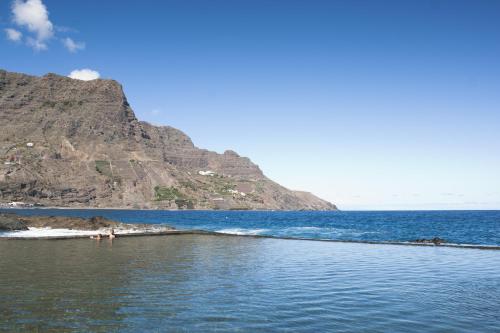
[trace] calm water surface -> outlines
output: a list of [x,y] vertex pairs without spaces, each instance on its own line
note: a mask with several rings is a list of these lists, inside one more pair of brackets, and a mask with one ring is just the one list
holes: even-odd
[[159,331],[186,332],[226,331],[257,332],[289,331],[314,332],[500,332],[500,251],[396,246],[217,236],[184,235],[174,236],[126,238],[96,242],[88,239],[57,241],[0,241],[0,331],[13,332],[39,331],[62,332],[155,332]]

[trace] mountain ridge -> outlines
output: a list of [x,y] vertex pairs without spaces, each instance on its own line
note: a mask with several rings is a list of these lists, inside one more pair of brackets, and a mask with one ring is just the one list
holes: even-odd
[[4,124],[0,133],[0,202],[20,201],[60,207],[93,207],[173,209],[226,209],[335,210],[336,206],[307,192],[289,190],[267,178],[259,167],[246,157],[242,157],[232,150],[227,150],[222,154],[198,148],[184,132],[169,126],[156,126],[138,120],[128,102],[120,83],[114,80],[81,81],[51,73],[39,77],[0,70],[0,123]]

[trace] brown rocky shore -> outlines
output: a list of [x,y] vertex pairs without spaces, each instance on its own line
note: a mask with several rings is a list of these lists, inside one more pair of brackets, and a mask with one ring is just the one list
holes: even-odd
[[[162,225],[140,224],[129,224],[117,222],[106,218],[97,216],[89,218],[85,218],[61,216],[23,216],[11,213],[0,213],[0,232],[19,232],[37,229],[53,229],[74,231],[81,232],[86,232],[81,234],[74,234],[70,236],[86,236],[94,234],[103,233],[113,230],[118,234],[135,234],[162,233],[176,231],[173,227]],[[26,238],[43,238],[43,234],[41,237],[29,236]]]

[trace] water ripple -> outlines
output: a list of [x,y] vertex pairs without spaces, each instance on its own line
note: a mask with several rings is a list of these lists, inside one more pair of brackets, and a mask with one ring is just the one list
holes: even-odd
[[500,327],[498,304],[500,297],[500,252],[446,248],[430,248],[252,238],[185,235],[181,236],[132,238],[98,243],[89,240],[0,242],[0,331],[106,332],[111,331],[131,332],[182,331],[195,332],[218,331],[232,332],[236,331],[367,332],[403,331],[408,332],[493,332]]

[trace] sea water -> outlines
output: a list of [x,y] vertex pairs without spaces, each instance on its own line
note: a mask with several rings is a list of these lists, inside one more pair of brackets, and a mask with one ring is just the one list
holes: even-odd
[[166,211],[144,210],[77,210],[29,209],[27,210],[9,210],[17,213],[33,215],[61,215],[87,217],[98,215],[124,222],[137,223],[168,224],[179,229],[199,229],[243,235],[264,235],[282,237],[336,240],[373,241],[389,241],[410,242],[418,239],[439,237],[450,243],[500,246],[500,211],[407,211],[363,212],[280,212],[258,211]]
[[113,240],[0,240],[0,331],[11,332],[321,332],[500,332],[500,251],[456,248],[364,244],[203,235],[176,235],[170,236],[121,238]]

